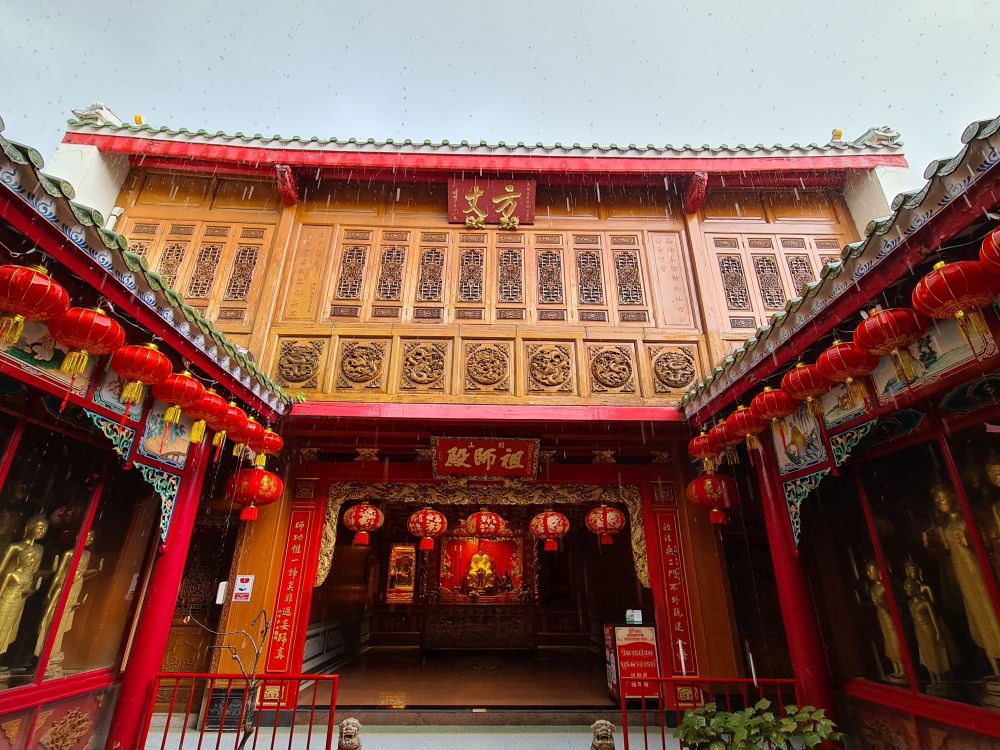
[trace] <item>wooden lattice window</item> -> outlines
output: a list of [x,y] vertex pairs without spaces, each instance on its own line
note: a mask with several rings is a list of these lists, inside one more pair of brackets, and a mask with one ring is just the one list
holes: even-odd
[[500,302],[509,303],[518,303],[523,301],[523,257],[521,249],[509,248],[501,250],[499,255],[498,292],[498,298]]
[[751,310],[751,305],[749,291],[741,257],[737,255],[719,255],[718,260],[727,306],[729,310]]
[[577,263],[580,297],[580,302],[586,304],[604,304],[604,294],[603,279],[600,256],[598,252],[592,251],[579,251],[577,255]]
[[145,240],[133,240],[129,242],[128,251],[136,255],[143,256],[148,256],[151,245],[151,241]]
[[181,265],[187,252],[188,247],[188,243],[180,242],[169,242],[165,246],[162,252],[158,263],[157,272],[168,286],[173,287],[176,282],[178,272]]
[[624,251],[615,253],[615,267],[617,280],[619,304],[632,305],[643,304],[643,294],[639,256],[633,251]]
[[380,269],[377,288],[378,292],[378,298],[382,300],[399,300],[401,296],[403,273],[405,258],[405,249],[398,247],[390,247],[382,249]]
[[241,245],[237,247],[232,269],[227,285],[225,299],[233,301],[244,301],[248,300],[257,263],[259,259],[260,247],[252,245]]
[[483,250],[473,248],[463,249],[460,259],[459,300],[463,302],[481,302],[483,298],[483,282],[484,260]]
[[564,294],[562,264],[561,254],[557,251],[546,250],[539,252],[537,257],[539,302],[546,304],[562,304]]
[[359,299],[363,280],[363,276],[367,258],[367,247],[361,246],[346,246],[343,252],[337,285],[337,297],[341,299]]
[[418,301],[442,301],[445,255],[444,250],[437,248],[426,248],[421,251],[418,279],[417,297]]
[[784,290],[781,283],[776,257],[772,255],[753,255],[753,266],[758,282],[764,307],[773,310],[782,309],[786,299]]
[[208,298],[214,284],[217,268],[222,256],[223,248],[221,244],[210,243],[201,245],[196,261],[195,268],[187,287],[186,296],[193,298]]
[[804,255],[787,255],[786,260],[794,291],[801,290],[804,284],[814,280],[811,264],[808,256]]

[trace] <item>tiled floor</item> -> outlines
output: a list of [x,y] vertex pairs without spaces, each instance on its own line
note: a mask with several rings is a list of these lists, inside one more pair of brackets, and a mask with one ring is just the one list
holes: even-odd
[[404,707],[510,707],[529,708],[562,707],[612,708],[616,705],[608,695],[604,666],[597,655],[582,651],[545,651],[534,654],[509,653],[457,653],[439,652],[422,655],[419,651],[406,649],[372,649],[340,670],[340,693],[337,707],[379,706]]

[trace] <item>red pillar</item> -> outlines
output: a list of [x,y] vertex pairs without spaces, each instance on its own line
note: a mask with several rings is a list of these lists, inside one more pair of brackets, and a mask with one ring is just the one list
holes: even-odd
[[155,561],[136,627],[137,637],[122,675],[121,686],[105,750],[134,750],[141,746],[145,717],[156,675],[160,670],[183,573],[208,463],[209,440],[195,446],[177,498],[166,547]]
[[833,711],[833,688],[820,637],[820,632],[804,572],[794,548],[786,503],[774,467],[772,452],[766,440],[761,439],[761,448],[755,456],[756,472],[781,611],[793,669],[802,690],[802,703],[827,710],[828,714]]

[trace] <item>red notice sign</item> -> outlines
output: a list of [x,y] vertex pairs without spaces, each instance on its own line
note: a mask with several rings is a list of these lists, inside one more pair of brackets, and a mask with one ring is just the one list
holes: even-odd
[[452,178],[448,181],[448,209],[450,223],[461,223],[472,229],[483,229],[487,224],[498,225],[500,229],[516,230],[520,224],[533,224],[535,215],[535,180],[464,179]]
[[657,678],[659,674],[655,632],[654,627],[632,626],[623,627],[619,626],[615,628],[615,641],[617,653],[618,671],[621,682],[621,689],[626,697],[656,697],[659,693],[658,683],[654,682],[634,682],[626,681],[638,678]]
[[533,479],[537,478],[539,441],[534,439],[455,438],[433,437],[432,441],[433,449],[433,467],[435,477],[463,477],[472,479],[495,480],[518,478]]

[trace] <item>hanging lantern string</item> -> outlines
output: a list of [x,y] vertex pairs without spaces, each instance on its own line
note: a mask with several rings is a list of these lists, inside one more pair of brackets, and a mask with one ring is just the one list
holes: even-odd
[[10,249],[6,244],[0,241],[0,246],[11,259],[18,260],[29,257],[35,254],[40,255],[42,259],[38,262],[41,264],[51,261],[51,257],[41,249],[36,246],[26,250],[15,251]]

